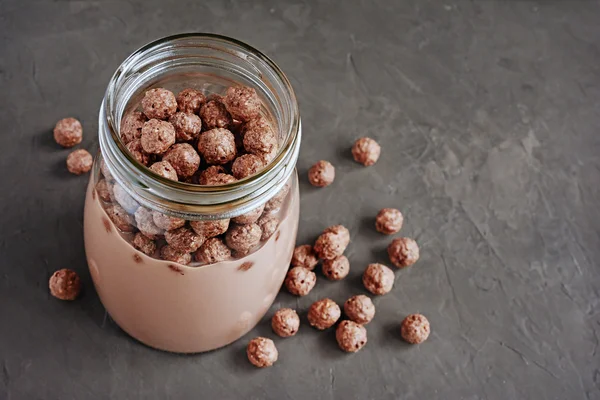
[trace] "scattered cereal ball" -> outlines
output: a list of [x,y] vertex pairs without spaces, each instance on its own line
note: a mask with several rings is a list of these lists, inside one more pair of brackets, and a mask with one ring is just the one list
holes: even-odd
[[199,235],[206,238],[211,238],[222,234],[226,232],[229,226],[230,220],[228,219],[220,219],[218,220],[208,220],[190,221],[190,225],[193,230]]
[[403,217],[402,213],[398,210],[393,208],[385,208],[380,210],[376,217],[376,230],[381,233],[388,235],[396,233],[402,228],[403,222]]
[[278,352],[274,342],[270,339],[262,337],[258,337],[251,340],[248,345],[246,351],[248,359],[253,365],[259,368],[271,367],[278,359]]
[[217,128],[221,128],[228,129],[232,123],[232,118],[224,105],[220,101],[216,100],[210,100],[203,105],[200,110],[199,114],[202,120],[205,129],[209,130]]
[[207,181],[208,183],[210,179],[211,178],[219,174],[226,174],[226,171],[227,172],[223,166],[219,165],[213,165],[200,172],[198,179],[200,185],[207,185]]
[[293,336],[298,332],[300,324],[300,320],[298,315],[295,310],[288,308],[282,308],[277,311],[272,318],[271,323],[272,329],[278,336],[283,337],[289,337]]
[[385,265],[374,263],[373,264],[369,264],[363,275],[362,280],[365,287],[368,291],[376,295],[382,295],[390,292],[393,286],[395,277],[393,271]]
[[350,267],[348,258],[342,255],[332,259],[327,259],[323,260],[322,271],[325,276],[330,280],[338,281],[344,278],[348,275]]
[[344,311],[350,320],[362,325],[367,324],[372,320],[375,314],[375,307],[372,301],[368,296],[362,295],[357,295],[348,299],[344,304]]
[[177,181],[178,179],[177,173],[174,167],[167,161],[160,161],[156,162],[149,167],[150,169],[159,175],[167,179]]
[[419,344],[425,341],[428,337],[430,333],[430,324],[426,317],[420,314],[411,314],[405,318],[402,322],[401,327],[401,335],[404,340],[409,343],[414,344]]
[[49,288],[52,295],[53,296],[61,300],[67,300],[71,301],[76,299],[79,295],[81,291],[81,282],[79,276],[75,271],[68,269],[62,269],[57,271],[50,277],[49,284]]
[[113,185],[110,183],[105,179],[100,179],[102,180],[99,180],[95,187],[97,193],[100,199],[106,202],[108,202],[112,201],[114,195],[113,194]]
[[184,226],[186,221],[184,219],[167,215],[153,210],[152,215],[154,224],[161,229],[166,230],[173,230]]
[[240,156],[235,159],[232,165],[232,173],[236,179],[241,179],[253,175],[262,170],[264,166],[262,158],[253,154],[245,154]]
[[141,139],[135,139],[130,142],[126,144],[126,148],[135,160],[144,165],[146,165],[149,163],[150,159],[149,155],[144,151],[141,143]]
[[169,121],[175,129],[176,135],[176,140],[182,142],[189,141],[193,140],[197,138],[201,131],[202,125],[201,119],[197,115],[184,112],[178,112],[170,117]]
[[185,227],[183,227],[165,232],[165,239],[167,243],[175,249],[187,253],[191,253],[195,251],[202,245],[205,240],[205,238],[197,234],[192,230]]
[[290,189],[290,184],[287,184],[278,192],[266,203],[265,208],[265,212],[275,212],[280,209]]
[[335,169],[333,165],[327,161],[321,160],[316,163],[309,169],[308,176],[309,181],[313,186],[320,187],[325,187],[329,185],[334,181],[335,177]]
[[157,247],[155,242],[140,232],[135,234],[135,235],[132,241],[134,248],[151,257],[155,252]]
[[58,121],[55,126],[53,131],[54,139],[59,145],[66,148],[70,148],[82,142],[82,128],[81,124],[77,119],[73,118],[66,118]]
[[240,225],[235,225],[228,230],[225,237],[226,242],[229,247],[236,252],[237,255],[242,255],[246,254],[259,243],[262,235],[262,230],[257,224],[253,223],[252,224]]
[[342,225],[332,225],[325,229],[323,233],[334,233],[345,245],[346,246],[349,244],[350,240],[350,233],[348,229]]
[[318,258],[315,253],[312,246],[307,244],[299,246],[294,249],[291,264],[294,267],[301,267],[305,268],[309,270],[313,270],[318,263]]
[[259,219],[257,223],[262,228],[262,233],[261,240],[264,241],[268,240],[272,236],[276,230],[279,223],[279,219],[274,215],[264,214]]
[[221,173],[218,174],[209,176],[206,180],[204,184],[210,186],[216,186],[228,184],[235,182],[236,180],[232,175]]
[[151,239],[155,239],[164,233],[164,230],[157,226],[154,222],[153,215],[153,211],[150,210],[144,207],[139,207],[134,214],[137,227],[145,236]]
[[261,215],[262,215],[264,208],[264,204],[246,213],[231,219],[233,223],[240,224],[251,224],[257,222]]
[[274,131],[265,118],[258,118],[247,122],[244,126],[242,131],[244,148],[248,152],[257,155],[263,155],[266,153],[271,153],[278,145],[277,138]]
[[315,273],[306,268],[300,267],[294,267],[288,271],[284,283],[287,289],[291,294],[299,296],[305,296],[312,290],[316,283],[316,277]]
[[235,138],[229,130],[220,128],[212,129],[201,134],[198,141],[198,150],[208,164],[225,164],[231,161],[235,158],[236,154]]
[[151,154],[163,154],[174,144],[176,139],[175,128],[169,122],[152,119],[145,123],[142,129],[141,144],[144,151]]
[[326,229],[318,238],[315,243],[314,250],[319,257],[325,259],[332,259],[342,255],[349,243],[350,239],[349,231],[344,227],[340,225],[336,225]]
[[191,177],[198,170],[200,163],[200,157],[193,147],[193,146],[187,143],[180,143],[172,146],[164,155],[162,161],[166,161],[171,164],[180,178]]
[[187,88],[178,93],[176,100],[180,111],[192,114],[197,114],[200,110],[201,105],[207,100],[203,93],[197,90],[191,88]]
[[177,111],[177,101],[173,93],[167,89],[159,88],[151,89],[145,92],[145,95],[141,102],[142,108],[145,115],[150,119],[166,120]]
[[367,342],[367,332],[365,327],[349,320],[343,320],[338,326],[336,330],[336,340],[341,349],[346,352],[358,352]]
[[192,256],[188,253],[180,251],[169,245],[166,245],[161,248],[160,253],[160,258],[164,260],[173,262],[178,263],[183,265],[187,265],[191,262]]
[[195,259],[200,262],[207,264],[211,264],[227,260],[231,257],[231,251],[220,238],[215,237],[208,239],[198,248],[195,254]]
[[412,238],[401,237],[393,240],[387,248],[389,258],[392,263],[399,268],[410,266],[418,260],[420,255],[418,244]]
[[307,317],[310,325],[320,330],[324,330],[329,328],[335,324],[341,315],[341,311],[338,305],[332,300],[328,298],[324,298],[315,302],[310,306]]
[[233,118],[243,121],[247,121],[254,118],[258,117],[260,113],[261,102],[254,88],[243,86],[232,86],[227,89],[226,94],[223,101]]
[[379,158],[381,149],[379,145],[376,141],[372,139],[367,137],[363,137],[356,140],[352,148],[352,154],[355,161],[364,165],[365,166],[371,166],[375,164]]
[[68,171],[73,174],[78,175],[89,172],[93,165],[93,158],[89,152],[83,149],[79,149],[70,153],[67,158],[66,163]]
[[132,216],[126,212],[127,211],[117,204],[112,204],[106,208],[106,212],[109,217],[116,227],[120,230],[124,232],[131,232],[135,231],[134,220]]
[[102,174],[107,180],[112,182],[114,179],[105,161],[102,159],[100,163],[100,169],[102,173]]
[[139,203],[130,196],[121,185],[115,184],[113,187],[113,192],[114,198],[118,204],[122,206],[125,211],[132,214],[138,209]]
[[147,120],[144,114],[139,111],[133,110],[124,115],[121,121],[120,131],[120,135],[122,140],[125,145],[135,139],[141,139],[141,131],[144,124]]

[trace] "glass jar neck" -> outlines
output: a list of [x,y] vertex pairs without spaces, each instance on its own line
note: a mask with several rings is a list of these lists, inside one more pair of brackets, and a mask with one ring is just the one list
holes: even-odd
[[[301,128],[297,103],[292,87],[283,73],[268,57],[248,45],[226,37],[209,34],[183,34],[162,39],[145,46],[134,53],[123,62],[112,77],[103,100],[99,116],[99,139],[101,152],[108,169],[119,184],[141,204],[168,214],[188,219],[227,218],[242,214],[259,206],[268,200],[284,186],[294,169],[298,156],[301,138]],[[224,85],[242,84],[255,88],[261,98],[279,137],[280,148],[274,159],[259,173],[232,183],[220,186],[205,186],[169,180],[164,178],[137,161],[127,150],[120,138],[119,128],[123,114],[134,99],[138,99],[149,88],[171,83],[176,85],[203,79],[217,81]]]

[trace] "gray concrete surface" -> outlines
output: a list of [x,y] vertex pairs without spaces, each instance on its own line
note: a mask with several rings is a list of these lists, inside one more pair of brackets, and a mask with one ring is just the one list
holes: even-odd
[[[598,1],[293,1],[268,1],[247,5],[237,1],[2,1],[0,5],[0,167],[2,171],[0,210],[0,399],[600,399],[600,211],[600,5]],[[69,176],[63,165],[67,152],[52,142],[51,129],[57,120],[68,115],[80,118],[85,127],[84,149],[96,149],[97,113],[108,79],[123,58],[148,40],[183,31],[217,32],[244,40],[271,55],[289,75],[299,99],[306,135],[298,167],[303,179],[300,242],[312,240],[327,224],[344,223],[352,232],[350,278],[337,284],[320,279],[312,294],[298,300],[282,292],[272,310],[285,305],[305,311],[312,301],[327,295],[340,302],[362,290],[359,276],[368,262],[387,260],[383,250],[390,239],[374,232],[373,217],[382,206],[397,206],[407,215],[403,233],[417,238],[423,256],[416,266],[398,272],[394,292],[376,299],[377,317],[368,327],[369,345],[355,356],[339,352],[332,332],[319,333],[304,325],[296,338],[277,341],[281,360],[270,370],[256,370],[247,363],[243,348],[252,335],[272,335],[266,321],[237,343],[221,350],[191,357],[152,351],[129,338],[106,317],[87,272],[82,240],[82,210],[86,177]],[[67,266],[79,271],[85,284],[85,295],[74,304],[57,301],[48,295],[47,280],[52,271]],[[433,335],[421,346],[403,344],[397,330],[404,315],[421,311],[431,320]],[[354,138],[368,134],[381,142],[384,151],[378,165],[366,170],[352,162],[348,150]],[[328,159],[337,166],[337,181],[323,191],[309,187],[304,174],[317,159]]]

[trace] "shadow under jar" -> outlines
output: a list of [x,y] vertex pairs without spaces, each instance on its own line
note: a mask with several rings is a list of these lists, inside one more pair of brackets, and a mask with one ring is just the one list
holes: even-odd
[[[124,61],[111,79],[99,113],[99,136],[100,148],[87,190],[84,215],[85,248],[90,272],[100,299],[113,320],[127,333],[146,345],[162,350],[185,353],[209,351],[226,345],[238,339],[255,326],[272,304],[285,277],[295,244],[299,214],[299,195],[295,166],[300,146],[301,132],[297,103],[289,81],[271,60],[254,48],[230,38],[207,34],[183,34],[162,39],[141,48]],[[208,186],[166,179],[139,162],[127,150],[119,129],[123,116],[137,106],[146,91],[153,88],[166,88],[176,94],[186,88],[195,88],[207,96],[223,94],[228,87],[238,85],[255,88],[261,101],[261,114],[276,132],[280,149],[271,161],[257,174],[224,185]],[[206,262],[192,253],[171,255],[165,247],[172,231],[153,223],[155,214],[177,222],[173,224],[193,233],[195,221],[211,221],[231,219],[267,205],[260,218],[270,218],[272,235],[266,235],[246,253],[235,252],[216,262]],[[216,236],[222,244],[227,243],[226,234]],[[238,225],[230,221],[228,230]]]

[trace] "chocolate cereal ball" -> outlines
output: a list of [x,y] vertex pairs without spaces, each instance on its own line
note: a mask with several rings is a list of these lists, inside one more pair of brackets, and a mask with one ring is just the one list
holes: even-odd
[[261,240],[264,241],[269,239],[273,235],[276,230],[279,223],[279,219],[276,216],[268,214],[263,214],[259,219],[257,223],[262,228],[262,233]]
[[122,140],[125,145],[133,140],[141,138],[141,131],[144,124],[147,120],[144,114],[139,111],[133,110],[124,115],[121,121],[120,131],[120,135]]
[[218,186],[232,183],[236,181],[236,180],[232,175],[221,173],[214,175],[210,175],[209,177],[204,180],[204,184],[210,186]]
[[355,161],[366,166],[371,166],[375,164],[379,158],[381,149],[379,145],[376,141],[372,139],[367,137],[363,137],[356,140],[352,148],[352,154]]
[[145,152],[151,154],[163,154],[174,144],[176,139],[175,128],[168,122],[155,119],[151,119],[145,123],[142,129],[141,142],[142,147]]
[[112,184],[105,179],[100,179],[102,180],[99,180],[95,187],[97,193],[99,198],[103,201],[108,202],[112,201],[114,195],[113,192],[113,184]]
[[389,258],[392,263],[399,268],[407,267],[415,263],[419,258],[420,254],[418,245],[412,238],[401,237],[393,240],[387,248]]
[[207,185],[211,178],[219,174],[226,174],[226,171],[227,172],[223,166],[219,165],[212,165],[207,168],[199,173],[199,175],[198,180],[200,185]]
[[155,241],[147,237],[140,232],[137,232],[132,240],[132,244],[136,249],[149,256],[152,256],[155,252],[157,247]]
[[402,228],[403,222],[403,217],[402,213],[398,210],[393,208],[385,208],[380,210],[376,217],[376,230],[381,233],[388,235],[396,233]]
[[119,204],[113,204],[108,206],[105,211],[110,219],[118,229],[124,232],[135,232],[134,220],[133,216],[127,213]]
[[76,299],[79,295],[81,291],[81,282],[79,276],[75,271],[68,269],[62,269],[55,272],[49,279],[49,288],[52,295],[53,296],[61,300],[67,300],[71,301]]
[[278,143],[276,135],[272,128],[266,119],[261,117],[256,119],[251,120],[244,124],[242,131],[244,148],[248,152],[259,156],[269,154],[278,147]]
[[136,211],[134,215],[137,227],[145,236],[151,239],[155,239],[163,234],[164,230],[157,226],[154,222],[153,215],[153,211],[150,210],[144,207],[139,207]]
[[164,260],[173,262],[178,263],[184,265],[188,265],[191,261],[192,257],[190,253],[183,252],[169,245],[166,245],[161,248],[160,253],[160,258]]
[[341,315],[341,311],[338,305],[332,300],[328,298],[324,298],[315,302],[310,306],[307,317],[310,325],[320,330],[324,330],[329,328],[335,324]]
[[196,114],[200,111],[201,105],[207,100],[203,93],[197,90],[191,88],[187,88],[178,93],[176,99],[178,106],[179,110],[183,112],[192,114]]
[[148,154],[144,150],[141,143],[141,139],[135,139],[125,145],[127,149],[135,160],[144,165],[148,165],[150,158]]
[[200,262],[207,264],[211,264],[227,260],[231,257],[231,251],[220,238],[213,237],[205,241],[195,253],[195,259]]
[[248,345],[246,351],[248,359],[253,365],[259,368],[271,367],[278,359],[278,352],[274,342],[270,339],[263,337],[258,337],[251,340]]
[[375,314],[375,307],[372,301],[368,296],[362,295],[357,295],[348,299],[344,304],[344,311],[350,320],[362,325],[367,324],[372,320]]
[[404,340],[409,343],[414,344],[419,344],[425,341],[428,337],[430,333],[430,324],[426,317],[420,314],[411,314],[405,318],[402,322],[401,327],[401,335]]
[[261,215],[262,215],[264,208],[264,204],[246,213],[231,219],[233,223],[240,224],[251,224],[257,222]]
[[332,259],[328,260],[328,259],[323,260],[322,271],[325,276],[330,280],[336,281],[343,279],[348,275],[350,267],[348,258],[342,255]]
[[200,157],[193,147],[193,146],[187,143],[180,143],[172,146],[165,154],[162,160],[170,163],[175,170],[179,178],[185,178],[190,177],[195,174],[199,167],[200,163]]
[[152,213],[153,220],[155,225],[161,229],[169,231],[169,230],[173,230],[184,226],[186,221],[184,219],[167,215],[154,210]]
[[149,167],[150,169],[159,175],[167,179],[177,181],[178,179],[177,173],[174,167],[167,161],[160,161],[156,162]]
[[70,153],[67,158],[66,162],[67,168],[69,172],[76,175],[80,175],[86,173],[90,171],[93,165],[93,158],[89,152],[83,149],[79,149]]
[[163,88],[154,88],[156,89],[151,89],[145,92],[145,95],[141,102],[142,109],[147,118],[151,119],[166,120],[177,111],[177,100],[172,92]]
[[235,251],[237,256],[245,255],[254,247],[259,244],[262,234],[262,230],[257,224],[253,223],[252,224],[240,225],[235,225],[231,226],[224,237],[229,248]]
[[358,352],[367,342],[367,332],[365,327],[349,320],[343,320],[338,326],[336,330],[336,340],[340,348],[341,349],[346,352]]
[[295,310],[288,308],[282,308],[277,311],[272,318],[271,325],[273,330],[278,336],[283,337],[289,337],[293,336],[298,332],[300,324],[300,320],[298,315]]
[[316,283],[316,277],[315,273],[306,268],[300,267],[294,267],[288,271],[284,283],[287,289],[291,294],[299,296],[305,296],[312,290]]
[[255,174],[264,168],[264,164],[262,158],[253,154],[245,154],[240,156],[235,159],[232,165],[232,173],[236,179],[241,179]]
[[236,155],[235,137],[229,130],[220,128],[212,129],[201,134],[198,141],[198,150],[208,164],[225,164],[233,160]]
[[217,128],[221,128],[228,129],[232,123],[232,118],[224,105],[219,101],[214,99],[205,103],[201,108],[199,114],[202,120],[205,129],[210,130]]
[[66,118],[58,121],[55,126],[53,131],[54,139],[59,145],[65,148],[70,148],[82,142],[82,128],[81,124],[77,119],[73,118]]
[[254,88],[243,86],[232,86],[227,89],[223,102],[233,118],[243,121],[247,121],[259,116],[261,106],[261,102]]
[[185,227],[181,227],[176,229],[165,232],[165,239],[168,244],[175,249],[182,252],[187,253],[191,253],[197,250],[202,245],[205,240],[205,238],[197,234],[192,230]]
[[385,265],[374,263],[368,266],[363,275],[362,280],[365,287],[368,291],[376,295],[382,295],[390,292],[393,286],[395,277],[393,271]]
[[228,219],[221,219],[219,220],[208,220],[190,221],[190,225],[193,230],[199,235],[206,238],[211,238],[222,234],[226,232],[229,226],[230,220]]
[[169,122],[172,124],[175,129],[176,135],[176,141],[181,142],[189,141],[193,140],[197,138],[201,131],[202,125],[201,119],[197,115],[184,112],[178,112],[169,118]]
[[283,204],[286,197],[289,192],[291,185],[287,184],[278,192],[266,203],[265,208],[265,212],[275,212],[279,210]]
[[313,246],[307,244],[299,246],[294,249],[291,264],[294,267],[301,267],[305,268],[309,270],[313,270],[318,263],[318,258],[313,249]]
[[308,177],[309,181],[313,186],[320,187],[325,187],[330,185],[334,181],[335,177],[335,169],[333,165],[327,161],[320,160],[309,169],[308,173]]
[[314,247],[315,252],[320,258],[327,259],[333,259],[343,254],[349,243],[350,239],[350,235],[348,229],[341,225],[335,225],[328,228],[318,237]]

